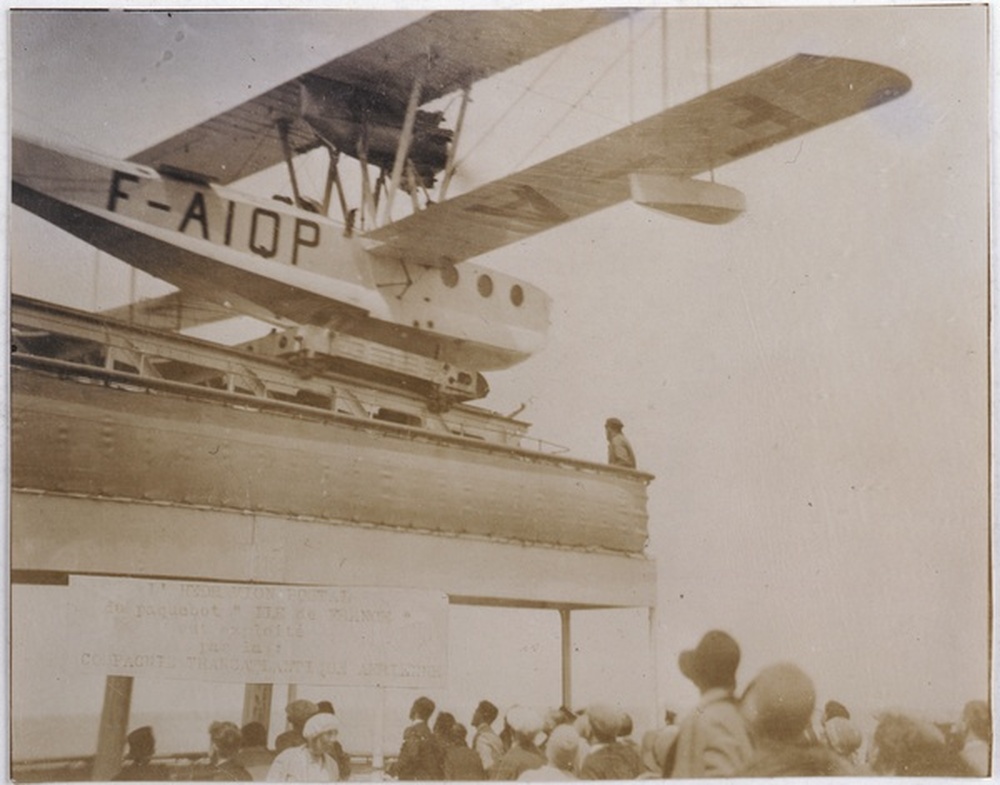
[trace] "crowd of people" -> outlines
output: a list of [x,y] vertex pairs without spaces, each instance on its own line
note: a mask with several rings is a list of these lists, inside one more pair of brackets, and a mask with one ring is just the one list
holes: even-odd
[[[967,702],[957,723],[935,724],[899,711],[881,712],[867,744],[845,705],[828,699],[816,722],[817,696],[813,680],[795,663],[778,663],[762,669],[738,695],[736,675],[740,660],[739,644],[724,631],[713,630],[678,658],[679,671],[699,689],[700,701],[679,723],[676,713],[666,712],[663,725],[634,740],[632,717],[610,704],[597,703],[575,712],[564,706],[543,713],[526,706],[511,706],[500,720],[500,709],[487,699],[479,702],[466,728],[451,712],[437,710],[434,700],[422,696],[413,703],[399,753],[385,774],[406,781],[533,781],[727,778],[731,777],[886,776],[985,777],[990,776],[992,727],[989,704],[979,700]],[[214,781],[251,781],[331,782],[350,778],[352,762],[338,741],[339,723],[331,704],[297,700],[286,707],[289,729],[277,737],[274,750],[267,749],[267,732],[258,722],[239,728],[231,722],[213,723],[209,730],[211,753],[195,779]],[[144,727],[129,734],[129,761],[116,779],[167,779],[162,769],[151,762],[155,746],[151,728]]]

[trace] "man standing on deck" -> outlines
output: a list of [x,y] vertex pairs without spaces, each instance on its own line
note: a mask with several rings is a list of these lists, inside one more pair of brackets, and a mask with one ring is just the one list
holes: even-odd
[[631,445],[623,433],[623,423],[617,418],[612,417],[606,420],[605,427],[606,436],[608,443],[608,464],[629,468],[636,469],[636,460]]

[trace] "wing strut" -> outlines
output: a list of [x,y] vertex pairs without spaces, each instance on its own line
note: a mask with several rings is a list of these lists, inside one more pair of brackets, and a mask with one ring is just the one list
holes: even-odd
[[298,184],[297,176],[293,163],[293,152],[289,136],[289,123],[287,119],[279,119],[276,124],[281,141],[283,151],[287,166],[295,204],[297,207],[315,212],[315,205],[310,201],[305,200],[302,196]]
[[463,90],[462,100],[451,144],[449,148],[444,177],[439,192],[439,200],[443,202],[446,198],[449,185],[455,170],[457,150],[463,127],[467,106],[470,100],[471,88],[467,85]]
[[329,156],[328,172],[324,196],[323,213],[328,215],[332,188],[335,184],[343,218],[349,232],[351,228],[350,212],[345,195],[342,181],[339,176],[339,152],[333,145],[326,143]]
[[399,186],[408,158],[417,111],[419,107],[423,84],[425,66],[420,68],[414,80],[399,141],[387,194],[385,209],[385,223],[391,223],[392,209],[395,193]]
[[366,218],[370,217],[374,228],[376,221],[377,204],[373,195],[368,168],[368,118],[364,116],[362,120],[361,137],[358,143],[358,157],[361,167],[362,189],[361,227],[363,231],[366,226]]

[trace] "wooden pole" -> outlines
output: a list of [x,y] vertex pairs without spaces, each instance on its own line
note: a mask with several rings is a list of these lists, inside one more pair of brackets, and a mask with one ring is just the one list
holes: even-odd
[[559,611],[561,624],[562,682],[562,705],[572,710],[572,649],[570,619],[570,610],[562,607]]
[[109,781],[120,771],[127,736],[133,684],[133,676],[107,676],[97,743],[97,750],[91,775],[92,781]]
[[272,703],[273,685],[260,683],[247,683],[245,689],[242,717],[242,724],[245,725],[251,722],[261,722],[264,726],[269,733],[269,725],[271,714]]
[[651,605],[648,610],[649,641],[650,657],[650,676],[652,689],[649,691],[652,696],[654,723],[652,727],[659,728],[662,721],[662,714],[660,713],[658,667],[658,645],[657,610],[655,605]]
[[372,739],[372,767],[378,774],[379,781],[386,779],[382,774],[385,767],[384,752],[386,744],[385,712],[386,706],[386,688],[381,686],[377,688],[378,694],[376,702],[377,707]]

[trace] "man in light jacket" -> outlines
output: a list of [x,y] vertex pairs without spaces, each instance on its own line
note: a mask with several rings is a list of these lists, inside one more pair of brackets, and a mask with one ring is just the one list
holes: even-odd
[[682,720],[676,742],[664,768],[664,776],[676,778],[715,778],[732,777],[748,763],[753,752],[750,736],[734,695],[740,652],[737,642],[725,632],[714,630],[705,634],[695,649],[683,651],[678,659],[681,672],[697,686],[701,694],[699,704]]

